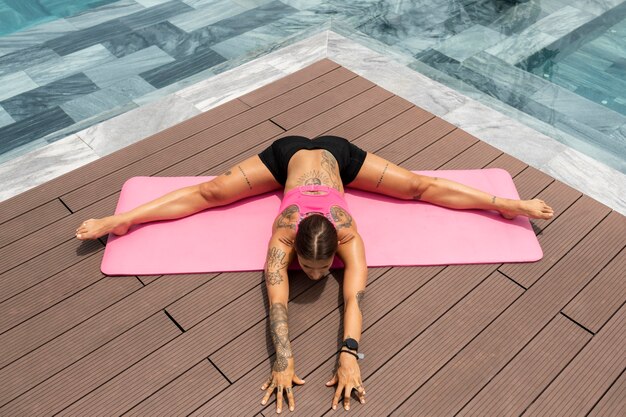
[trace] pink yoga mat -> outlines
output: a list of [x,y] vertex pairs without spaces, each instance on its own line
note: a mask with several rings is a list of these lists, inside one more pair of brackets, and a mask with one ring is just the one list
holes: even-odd
[[[478,210],[452,210],[421,202],[396,200],[375,194],[347,189],[346,199],[365,244],[368,266],[391,266],[529,262],[542,258],[542,251],[528,219],[519,217],[512,221],[503,219],[498,213]],[[282,191],[248,199],[223,207],[211,209],[182,219],[149,223],[133,227],[123,236],[109,235],[101,268],[106,275],[147,275],[262,270],[273,221],[278,213]],[[213,177],[133,177],[124,184],[115,213],[127,211],[172,190],[206,181]],[[502,197],[519,198],[510,174],[500,169],[453,171],[418,171],[423,174],[451,179]]]

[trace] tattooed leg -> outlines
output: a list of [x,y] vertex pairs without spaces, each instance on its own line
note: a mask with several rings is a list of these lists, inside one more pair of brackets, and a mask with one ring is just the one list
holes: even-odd
[[238,166],[238,168],[242,174],[250,190],[252,189],[252,186],[247,176],[244,171],[241,167],[242,166]]
[[276,358],[272,369],[276,372],[281,372],[288,368],[288,360],[293,357],[288,332],[288,328],[287,309],[285,305],[281,303],[271,304],[270,311],[270,328],[272,340],[276,351]]
[[387,163],[384,168],[380,177],[376,185],[376,188],[378,188],[382,182],[384,176],[388,168],[389,164]]

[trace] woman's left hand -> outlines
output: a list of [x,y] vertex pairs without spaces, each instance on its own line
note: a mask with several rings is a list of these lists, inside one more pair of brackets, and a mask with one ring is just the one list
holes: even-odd
[[332,386],[336,384],[337,386],[332,403],[332,408],[336,409],[343,391],[344,397],[344,409],[349,411],[350,405],[350,398],[353,389],[356,390],[359,400],[363,405],[365,402],[365,389],[362,384],[360,370],[357,360],[354,356],[348,353],[340,353],[335,374],[331,380],[326,383],[326,386]]

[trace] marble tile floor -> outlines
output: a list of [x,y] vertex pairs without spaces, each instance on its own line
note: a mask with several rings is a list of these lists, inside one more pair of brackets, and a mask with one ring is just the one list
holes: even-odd
[[0,200],[6,199],[174,124],[304,67],[320,59],[327,57],[400,96],[456,125],[488,143],[551,175],[611,207],[622,214],[626,214],[626,175],[583,154],[509,116],[411,69],[403,63],[333,31],[327,30],[301,41],[209,78],[145,105],[71,135],[66,138],[0,165],[0,181],[3,185]]
[[[0,163],[31,150],[38,145],[53,142],[129,109],[146,104],[261,55],[329,27],[372,48],[426,73],[441,74],[438,80],[450,86],[458,84],[463,92],[494,97],[505,105],[516,107],[545,123],[559,128],[558,137],[577,137],[567,143],[585,151],[626,173],[626,156],[620,156],[615,144],[622,139],[626,118],[612,117],[623,108],[626,97],[605,97],[593,90],[586,95],[594,97],[601,117],[589,117],[591,125],[579,123],[586,103],[577,96],[570,102],[552,98],[537,100],[533,94],[552,85],[541,77],[530,76],[514,64],[534,56],[555,44],[561,46],[594,30],[606,21],[619,20],[626,9],[624,0],[528,0],[435,0],[426,4],[400,0],[120,0],[72,15],[0,38]],[[24,120],[49,119],[54,115],[60,116],[53,124],[38,123],[39,128],[29,129]],[[614,62],[605,78],[612,81],[621,74],[621,62]],[[581,76],[575,65],[561,80]],[[66,97],[58,87],[68,84],[75,86]],[[91,81],[97,90],[92,91],[81,74]],[[611,120],[611,124],[592,125],[599,120]]]

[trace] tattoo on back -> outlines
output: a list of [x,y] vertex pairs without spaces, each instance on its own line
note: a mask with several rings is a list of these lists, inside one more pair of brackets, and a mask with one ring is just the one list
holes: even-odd
[[271,304],[270,311],[270,330],[272,339],[276,352],[276,358],[272,369],[276,372],[281,372],[288,368],[288,359],[293,357],[288,332],[287,307],[281,303]]
[[339,176],[339,171],[337,162],[333,155],[329,151],[325,150],[322,153],[322,161],[321,163],[322,167],[326,172],[330,178],[332,186],[338,190],[340,189],[341,180]]
[[353,220],[351,215],[346,211],[342,208],[338,206],[332,206],[330,209],[330,213],[332,217],[335,224],[336,229],[339,230],[343,228],[351,228]]
[[331,182],[327,175],[321,171],[317,170],[312,170],[305,173],[299,177],[297,183],[299,186],[304,185],[318,185],[331,184]]

